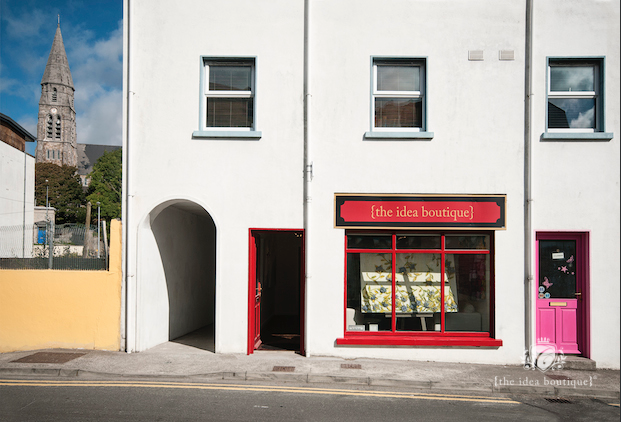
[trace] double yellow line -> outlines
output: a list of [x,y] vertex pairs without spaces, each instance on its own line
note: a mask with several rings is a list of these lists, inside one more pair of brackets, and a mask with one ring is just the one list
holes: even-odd
[[205,383],[192,383],[157,381],[101,381],[17,380],[0,379],[0,386],[53,387],[84,387],[159,388],[182,389],[215,390],[273,392],[304,394],[337,395],[385,398],[395,398],[452,401],[514,404],[521,403],[508,398],[464,395],[454,395],[434,393],[373,391],[369,391],[342,389],[331,389],[302,387],[280,386],[248,385]]

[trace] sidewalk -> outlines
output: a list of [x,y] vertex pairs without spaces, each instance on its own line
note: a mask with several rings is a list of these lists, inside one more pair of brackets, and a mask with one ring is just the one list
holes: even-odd
[[[525,369],[520,365],[513,366],[365,359],[345,359],[333,357],[305,357],[288,351],[258,351],[251,355],[215,354],[209,351],[173,342],[168,342],[143,352],[137,353],[57,349],[15,352],[0,354],[0,378],[15,376],[104,377],[116,376],[131,377],[187,377],[194,381],[236,380],[240,381],[289,382],[315,384],[351,384],[405,388],[430,392],[458,392],[462,394],[532,394],[563,397],[582,396],[619,399],[619,370],[585,370],[567,369],[543,371]],[[27,362],[14,362],[20,358]]]

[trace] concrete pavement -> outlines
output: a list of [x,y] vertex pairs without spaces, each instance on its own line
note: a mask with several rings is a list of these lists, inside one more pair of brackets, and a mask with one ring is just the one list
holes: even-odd
[[[495,365],[368,359],[346,359],[334,357],[305,357],[289,351],[257,351],[252,355],[215,354],[208,350],[174,342],[168,342],[143,352],[133,353],[86,350],[53,349],[15,352],[0,354],[0,378],[25,375],[87,378],[98,377],[187,377],[189,381],[224,380],[307,383],[311,384],[348,384],[401,387],[428,392],[454,392],[480,394],[534,394],[554,397],[582,396],[619,399],[619,370],[587,370],[582,361],[568,357],[564,369],[556,370],[525,369],[522,365]],[[40,363],[52,361],[57,363]]]

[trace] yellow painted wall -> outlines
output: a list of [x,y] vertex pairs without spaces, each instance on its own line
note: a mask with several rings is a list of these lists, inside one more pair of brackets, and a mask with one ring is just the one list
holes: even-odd
[[110,259],[108,271],[15,270],[0,270],[0,352],[5,352],[51,348],[73,348],[111,350],[120,350],[120,332],[122,269],[121,259],[122,255],[121,222],[117,220],[111,222],[110,233]]

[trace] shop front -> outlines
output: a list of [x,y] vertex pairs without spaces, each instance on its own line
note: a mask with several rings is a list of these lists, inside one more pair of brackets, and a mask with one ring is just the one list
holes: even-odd
[[344,246],[345,270],[344,336],[336,341],[337,345],[453,346],[501,347],[503,341],[496,337],[494,327],[495,289],[494,266],[494,231],[506,229],[506,195],[360,195],[336,194],[335,199],[335,228],[344,229]]

